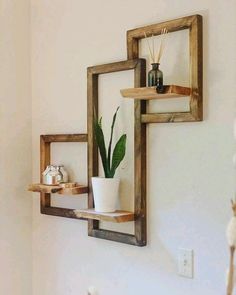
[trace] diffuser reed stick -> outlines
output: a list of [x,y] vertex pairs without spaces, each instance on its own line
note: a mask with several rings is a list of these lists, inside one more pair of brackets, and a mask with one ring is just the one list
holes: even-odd
[[168,32],[167,28],[163,28],[161,31],[161,39],[160,43],[159,48],[156,54],[155,53],[156,50],[155,49],[156,46],[155,45],[154,35],[153,34],[151,35],[152,47],[148,39],[146,32],[144,32],[144,35],[147,41],[148,48],[150,57],[151,63],[160,63],[161,57],[162,57],[165,45],[166,37],[168,33]]
[[147,40],[148,47],[150,56],[151,63],[155,63],[155,58],[154,55],[155,57],[154,52],[154,47],[152,51],[151,49],[150,42],[149,42],[146,32],[144,32],[144,35]]
[[168,31],[165,27],[163,30],[162,28],[161,37],[161,41],[159,49],[157,56],[157,63],[160,63],[160,60],[163,54],[165,43],[166,38]]

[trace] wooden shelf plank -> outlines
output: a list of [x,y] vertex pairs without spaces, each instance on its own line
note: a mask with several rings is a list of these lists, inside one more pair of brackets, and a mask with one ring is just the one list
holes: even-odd
[[82,218],[92,219],[95,220],[113,222],[119,223],[123,222],[134,221],[134,213],[128,211],[124,211],[118,210],[112,213],[103,213],[97,212],[93,209],[80,209],[78,210],[74,210],[75,213],[77,217]]
[[88,187],[83,185],[78,185],[71,187],[65,187],[61,185],[53,185],[53,186],[41,184],[32,184],[28,186],[28,191],[34,192],[47,193],[57,193],[61,195],[72,195],[83,194],[88,193]]
[[189,87],[185,87],[176,85],[165,85],[164,88],[164,93],[157,93],[156,91],[156,87],[147,87],[135,88],[123,89],[120,91],[122,96],[125,98],[129,98],[146,100],[157,99],[165,99],[176,98],[186,96],[190,96],[191,92],[191,90]]

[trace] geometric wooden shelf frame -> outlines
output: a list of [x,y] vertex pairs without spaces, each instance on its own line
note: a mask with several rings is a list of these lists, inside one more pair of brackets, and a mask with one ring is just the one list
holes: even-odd
[[[146,246],[146,125],[141,123],[141,116],[146,110],[146,101],[134,101],[134,157],[135,161],[134,166],[134,186],[135,190],[134,201],[134,221],[135,225],[134,234],[130,234],[112,231],[99,228],[99,220],[88,220],[88,235],[93,237],[105,239],[138,246]],[[98,114],[98,79],[99,75],[121,71],[134,70],[134,87],[141,87],[145,86],[146,80],[146,61],[143,59],[133,59],[124,61],[90,67],[87,70],[87,92],[88,128],[88,185],[89,189],[88,204],[88,208],[93,208],[94,206],[91,179],[91,177],[98,175],[98,149],[95,141],[93,128],[94,116]]]
[[[203,117],[202,92],[202,17],[199,15],[194,15],[161,23],[135,29],[127,32],[127,42],[128,60],[124,61],[90,67],[87,70],[87,91],[88,114],[87,118],[88,122],[88,134],[73,134],[65,135],[61,134],[51,135],[41,135],[40,140],[40,166],[41,184],[42,182],[42,173],[50,162],[50,147],[52,142],[88,142],[88,209],[84,210],[78,210],[54,207],[51,206],[51,193],[40,193],[40,206],[42,214],[86,220],[88,220],[88,235],[93,237],[105,239],[138,246],[145,246],[147,242],[146,216],[146,123],[156,123],[189,122],[202,121]],[[187,29],[189,30],[190,48],[190,112],[184,112],[152,113],[146,113],[146,100],[135,99],[134,102],[134,207],[134,213],[128,212],[118,212],[114,215],[104,214],[104,216],[96,216],[96,212],[91,209],[94,208],[91,177],[98,175],[98,149],[95,141],[93,129],[94,116],[98,116],[98,79],[99,75],[103,74],[130,70],[134,70],[134,88],[146,87],[146,61],[139,58],[139,40],[145,38],[144,35],[160,35],[163,28],[165,28],[170,32]],[[128,221],[134,220],[135,226],[134,235],[130,234],[112,231],[99,228],[99,220],[106,220],[118,222],[122,222],[124,218]]]
[[190,86],[191,90],[190,101],[190,112],[178,112],[156,113],[142,113],[142,123],[157,123],[180,122],[186,122],[203,121],[203,93],[202,89],[203,85],[203,65],[202,30],[202,15],[193,15],[191,16],[185,17],[160,23],[142,27],[127,31],[127,51],[128,59],[139,58],[139,41],[145,37],[145,32],[148,37],[152,35],[156,36],[161,34],[162,29],[166,28],[169,33],[172,32],[188,29],[189,31],[189,43],[190,65]]
[[[87,142],[87,134],[66,134],[68,135],[60,134],[56,134],[54,135],[41,135],[40,138],[40,168],[41,184],[42,182],[42,174],[45,169],[46,169],[47,165],[50,165],[50,159],[51,143],[62,142],[83,142],[81,143]],[[40,193],[40,209],[42,214],[57,216],[71,218],[86,220],[88,219],[84,218],[80,218],[75,214],[74,209],[71,209],[55,207],[51,206],[51,194],[49,193]]]

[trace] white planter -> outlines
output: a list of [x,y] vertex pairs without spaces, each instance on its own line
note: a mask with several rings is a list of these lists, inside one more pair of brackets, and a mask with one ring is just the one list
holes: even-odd
[[117,208],[119,196],[119,187],[120,179],[118,178],[108,178],[96,177],[92,177],[92,184],[93,192],[95,207],[95,211],[98,212],[114,212]]

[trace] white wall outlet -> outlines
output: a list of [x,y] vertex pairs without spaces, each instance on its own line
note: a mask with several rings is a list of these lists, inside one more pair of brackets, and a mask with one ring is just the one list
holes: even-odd
[[194,255],[193,254],[193,250],[189,249],[187,249],[179,248],[178,253],[178,274],[181,276],[188,278],[193,278],[193,260]]

